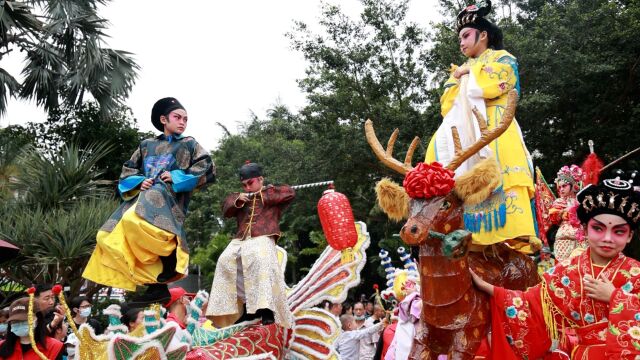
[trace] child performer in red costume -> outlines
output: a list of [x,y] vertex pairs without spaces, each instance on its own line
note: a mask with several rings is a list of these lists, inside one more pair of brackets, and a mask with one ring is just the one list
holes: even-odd
[[[546,272],[540,284],[525,291],[512,291],[491,285],[472,273],[475,284],[483,291],[491,295],[492,327],[492,351],[494,359],[538,359],[552,356],[551,351],[557,349],[570,355],[572,359],[635,359],[640,352],[640,262],[622,255],[622,251],[631,240],[640,219],[640,197],[626,180],[613,179],[596,186],[590,185],[577,194],[577,216],[586,228],[588,249],[578,256],[567,259]],[[574,332],[578,341],[571,346],[567,334]]]

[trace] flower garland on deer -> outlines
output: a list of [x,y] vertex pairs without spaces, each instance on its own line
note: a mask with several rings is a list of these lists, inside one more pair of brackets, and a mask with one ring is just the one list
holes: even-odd
[[419,265],[422,304],[421,330],[416,336],[410,358],[434,359],[440,354],[447,354],[456,359],[472,359],[482,340],[486,335],[490,326],[489,298],[472,286],[469,267],[491,282],[511,289],[523,289],[536,284],[539,280],[534,263],[529,257],[510,248],[505,243],[497,243],[484,248],[485,252],[468,252],[472,233],[464,228],[464,207],[475,205],[487,199],[500,184],[500,169],[494,158],[490,157],[479,162],[468,171],[454,177],[457,167],[503,133],[509,126],[515,113],[517,92],[512,89],[501,123],[493,129],[487,129],[484,117],[477,109],[472,109],[482,131],[477,142],[464,149],[460,142],[457,127],[451,129],[457,154],[447,166],[437,163],[411,165],[412,156],[420,140],[416,137],[410,146],[404,162],[393,159],[393,149],[398,133],[397,129],[392,133],[386,151],[376,137],[373,123],[369,120],[364,124],[367,140],[376,156],[388,167],[405,176],[403,186],[394,183],[389,179],[382,179],[376,186],[379,205],[391,219],[398,221],[407,219],[399,234],[407,245],[420,246]]

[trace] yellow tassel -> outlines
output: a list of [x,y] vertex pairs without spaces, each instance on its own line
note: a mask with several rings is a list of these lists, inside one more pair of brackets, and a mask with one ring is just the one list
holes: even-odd
[[48,360],[47,358],[37,347],[34,334],[34,327],[33,325],[34,321],[33,317],[34,313],[33,314],[34,306],[34,292],[29,292],[29,301],[27,317],[28,322],[29,326],[29,335],[31,346],[34,352],[43,360]]
[[547,329],[549,335],[552,340],[558,340],[559,336],[558,327],[555,317],[556,314],[555,307],[549,295],[544,277],[541,283],[541,299],[542,311],[544,319]]
[[346,264],[355,261],[355,257],[353,252],[353,248],[349,247],[350,248],[343,249],[341,252],[341,264]]
[[77,338],[81,338],[80,337],[79,333],[72,316],[69,308],[66,302],[63,292],[61,291],[62,292],[58,293],[58,298],[65,312],[65,316],[68,322],[69,327],[70,327]]

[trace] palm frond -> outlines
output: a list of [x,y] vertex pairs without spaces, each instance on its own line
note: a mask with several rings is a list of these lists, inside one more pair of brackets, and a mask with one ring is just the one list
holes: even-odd
[[99,199],[107,197],[111,193],[110,189],[102,186],[97,182],[102,174],[102,170],[96,168],[96,164],[113,150],[113,146],[107,143],[90,145],[82,150],[73,144],[64,144],[56,154],[48,156],[38,151],[35,147],[29,146],[24,150],[19,159],[20,172],[11,185],[24,202],[33,206],[39,206],[44,209],[69,208],[83,199]]
[[26,64],[22,72],[24,79],[20,93],[21,98],[35,99],[37,104],[44,106],[46,110],[56,109],[58,105],[59,83],[61,74],[64,73],[64,65],[61,61],[62,56],[55,47],[47,43],[42,43],[27,53],[26,60]]
[[32,8],[23,2],[13,1],[2,1],[0,4],[0,35],[5,45],[7,44],[8,36],[13,29],[18,29],[23,32],[32,33],[32,34],[42,30],[44,24],[32,13]]
[[19,82],[4,69],[0,68],[0,116],[4,115],[6,110],[7,98],[9,96],[13,97],[18,93],[20,86]]
[[39,281],[75,283],[81,280],[80,274],[85,265],[94,247],[96,231],[117,205],[116,201],[105,199],[81,201],[69,209],[57,209],[50,211],[44,211],[39,207],[34,207],[0,204],[0,235],[23,249],[18,257],[2,265],[2,269],[18,278],[29,279],[34,282]]

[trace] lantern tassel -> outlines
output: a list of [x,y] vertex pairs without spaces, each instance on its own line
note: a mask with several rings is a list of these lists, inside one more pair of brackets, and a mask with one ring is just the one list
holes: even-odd
[[341,264],[346,264],[355,261],[355,257],[352,246],[344,249],[341,252]]

